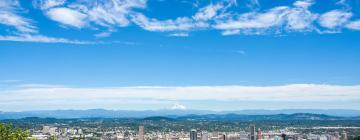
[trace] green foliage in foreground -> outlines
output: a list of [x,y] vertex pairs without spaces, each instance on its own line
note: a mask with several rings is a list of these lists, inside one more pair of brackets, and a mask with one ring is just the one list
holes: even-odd
[[17,128],[12,127],[12,125],[8,124],[9,125],[4,124],[0,124],[0,140],[27,140],[28,138],[28,132],[24,130]]

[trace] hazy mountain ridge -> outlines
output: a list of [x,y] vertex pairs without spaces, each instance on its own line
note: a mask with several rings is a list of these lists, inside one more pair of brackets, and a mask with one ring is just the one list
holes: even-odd
[[224,119],[276,119],[295,118],[299,119],[303,118],[306,119],[310,119],[311,116],[313,120],[320,119],[330,119],[326,117],[330,117],[332,119],[355,119],[359,118],[360,114],[360,110],[252,110],[230,111],[218,111],[196,110],[151,110],[139,111],[117,110],[92,109],[88,110],[59,110],[37,111],[13,112],[0,112],[0,119],[17,119],[29,117],[37,117],[44,118],[48,117],[53,118],[115,118],[144,118],[158,116],[173,118],[184,119],[188,118],[197,119],[205,118],[208,119],[214,118],[219,120]]
[[251,115],[231,114],[227,114],[219,115],[215,114],[203,115],[191,115],[187,116],[179,117],[176,119],[185,120],[194,120],[215,121],[249,121],[270,120],[282,121],[291,120],[360,120],[360,117],[340,117],[327,115],[321,114],[301,113],[298,113],[294,114],[284,114],[264,115]]

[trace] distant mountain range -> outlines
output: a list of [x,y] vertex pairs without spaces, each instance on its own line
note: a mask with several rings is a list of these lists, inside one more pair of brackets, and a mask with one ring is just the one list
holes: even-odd
[[29,117],[52,118],[66,119],[73,118],[146,118],[150,117],[159,116],[170,118],[185,119],[199,119],[197,120],[206,119],[208,120],[212,118],[216,120],[220,120],[224,119],[229,120],[264,120],[271,119],[275,120],[288,119],[298,119],[321,120],[327,120],[352,119],[358,120],[360,114],[360,110],[338,110],[334,109],[328,110],[297,109],[281,110],[251,110],[229,111],[218,111],[196,110],[149,110],[139,111],[117,110],[91,109],[87,110],[57,110],[35,111],[13,112],[0,112],[0,119],[17,119]]
[[251,115],[231,114],[224,114],[218,115],[214,114],[202,115],[190,115],[181,117],[177,117],[176,119],[181,120],[193,120],[202,121],[200,120],[209,121],[259,121],[263,120],[270,121],[279,121],[300,120],[360,120],[360,117],[343,117],[333,116],[321,114],[301,113],[296,113],[294,114],[285,114],[265,115]]
[[189,115],[171,118],[169,117],[148,117],[143,119],[143,120],[164,121],[261,121],[265,120],[266,121],[283,121],[304,120],[320,120],[324,121],[325,120],[329,121],[330,120],[355,120],[360,121],[360,117],[342,117],[326,115],[321,114],[301,113],[296,113],[294,114],[286,114],[264,115],[254,115],[232,114],[218,114],[196,115]]

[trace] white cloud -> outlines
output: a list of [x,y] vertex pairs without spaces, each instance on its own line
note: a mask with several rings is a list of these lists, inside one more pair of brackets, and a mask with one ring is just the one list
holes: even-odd
[[14,27],[15,28],[20,32],[37,32],[36,27],[31,24],[29,19],[27,19],[18,15],[17,14],[6,11],[1,11],[0,9],[0,24],[2,24]]
[[285,23],[286,25],[286,29],[290,30],[301,31],[311,31],[315,28],[313,24],[313,22],[317,19],[318,15],[310,12],[307,8],[311,6],[313,3],[310,1],[298,1],[293,4],[297,7],[291,9],[287,12],[286,19],[287,23]]
[[215,24],[214,28],[219,29],[226,30],[247,29],[265,29],[282,23],[282,18],[283,14],[282,14],[284,10],[287,10],[287,7],[277,7],[265,13],[259,13],[253,12],[242,14],[235,19],[231,18],[232,19],[218,20],[216,26]]
[[321,26],[331,29],[337,28],[342,26],[346,23],[348,22],[352,15],[352,13],[344,11],[338,10],[333,10],[331,11],[330,11],[321,15],[319,18],[319,22]]
[[70,3],[64,4],[64,1],[58,0],[41,0],[41,2],[35,3],[41,7],[46,7],[42,8],[48,17],[53,20],[61,23],[65,25],[74,27],[81,28],[87,25],[87,24],[95,26],[105,27],[111,30],[116,27],[123,27],[128,25],[129,23],[128,17],[134,8],[144,8],[146,5],[146,0],[115,0],[93,1],[80,1],[78,0]]
[[38,7],[44,10],[47,9],[55,7],[64,5],[66,0],[33,0],[33,5],[36,7]]
[[299,7],[306,9],[310,7],[310,6],[314,4],[315,3],[311,0],[298,0],[300,1],[296,1],[294,4],[294,6]]
[[[116,0],[90,1],[76,0],[72,1],[60,0],[34,0],[33,5],[43,11],[47,17],[66,26],[81,28],[87,28],[100,31],[94,37],[107,37],[117,30],[116,28],[128,26],[132,23],[145,30],[159,32],[167,32],[169,36],[187,36],[191,31],[204,30],[219,30],[224,35],[230,35],[241,34],[245,35],[280,34],[290,32],[310,32],[315,31],[319,33],[335,32],[339,32],[344,28],[358,30],[358,23],[351,20],[352,15],[351,8],[347,8],[343,1],[337,3],[338,5],[343,6],[342,10],[332,10],[322,14],[318,13],[314,13],[309,9],[315,2],[314,0],[298,0],[290,5],[279,6],[268,9],[259,9],[261,6],[257,0],[250,0],[240,3],[250,8],[249,12],[238,11],[232,6],[239,6],[235,0],[220,1],[216,3],[211,3],[198,9],[193,15],[178,17],[167,19],[159,19],[155,17],[147,17],[145,13],[137,11],[135,9],[145,9],[147,6],[147,0]],[[36,33],[38,29],[32,23],[30,19],[25,18],[16,13],[20,7],[18,1],[4,0],[0,2],[0,24],[4,24],[16,28],[19,32]]]
[[7,36],[1,36],[0,34],[0,41],[7,41],[24,42],[31,42],[48,43],[57,43],[74,44],[93,44],[96,42],[81,41],[75,40],[71,40],[63,38],[57,38],[49,37],[41,35],[40,35],[22,34],[21,35],[11,36],[13,35]]
[[264,102],[324,102],[336,104],[339,101],[360,101],[360,85],[345,86],[339,85],[298,84],[290,84],[292,85],[270,86],[200,86],[178,87],[158,87],[154,86],[134,87],[115,87],[93,88],[75,88],[63,86],[44,86],[40,85],[32,86],[21,86],[17,89],[5,90],[0,91],[0,106],[9,106],[13,103],[18,102],[23,104],[40,103],[44,101],[53,104],[65,105],[66,106],[77,104],[80,100],[83,106],[90,105],[94,102],[106,103],[109,100],[116,102],[117,101],[126,101],[130,102],[140,100],[167,101],[165,102],[182,101],[208,101],[209,103],[217,101],[229,101]]
[[193,17],[194,20],[198,20],[205,21],[209,20],[215,17],[216,16],[217,16],[219,10],[223,8],[224,6],[221,4],[214,4],[216,5],[211,4],[203,8],[199,9],[199,10]]
[[223,35],[244,34],[261,34],[269,32],[271,33],[292,32],[290,31],[304,32],[311,31],[315,28],[313,25],[313,21],[315,21],[318,15],[313,13],[307,9],[314,3],[311,1],[297,1],[294,3],[294,7],[283,6],[275,7],[265,12],[253,12],[238,14],[231,14],[224,17],[216,20],[216,24],[213,26],[215,29],[224,30],[222,33]]
[[186,31],[199,29],[208,27],[208,24],[204,22],[193,22],[195,21],[190,18],[186,17],[180,17],[174,20],[166,20],[160,21],[156,19],[150,19],[142,14],[137,14],[133,16],[133,22],[140,26],[142,28],[149,31],[162,31],[160,32],[169,31]]
[[25,18],[18,14],[21,9],[21,7],[18,1],[16,0],[2,0],[0,3],[0,24],[6,25],[9,26],[16,28],[17,31],[21,32],[25,32],[32,33],[37,32],[37,30],[35,26],[33,26],[30,19]]
[[172,33],[174,34],[170,34],[169,36],[176,37],[187,37],[190,35],[187,33]]
[[360,20],[356,20],[358,21],[353,21],[346,25],[347,28],[349,29],[356,30],[360,30]]
[[232,30],[226,30],[222,32],[222,35],[226,36],[231,35],[233,35],[240,34],[240,30],[239,29],[236,29]]
[[126,26],[129,24],[129,20],[127,19],[129,15],[132,11],[132,9],[139,8],[145,8],[146,6],[146,0],[109,0],[105,1],[102,1],[104,2],[85,4],[88,6],[83,11],[89,15],[89,20],[94,22],[99,25],[104,26],[119,26],[121,27]]
[[[29,42],[52,43],[56,43],[79,44],[91,44],[91,42],[72,40],[67,39],[63,38],[59,38],[49,37],[39,34],[36,27],[32,24],[32,20],[25,18],[17,13],[24,12],[20,5],[19,1],[15,0],[2,0],[0,3],[0,24],[2,24],[13,27],[18,31],[14,32],[11,32],[10,35],[0,35],[0,41],[6,41]],[[81,18],[77,17],[71,17],[74,13],[67,11],[67,9],[63,10],[59,9],[52,9],[56,11],[49,11],[51,16],[55,17],[58,21],[62,21],[70,18],[69,22],[76,22]],[[44,3],[46,7],[51,7],[62,4],[64,1],[59,0],[50,0],[46,2],[48,3]]]
[[[179,17],[175,19],[161,20],[146,17],[144,14],[138,13],[133,15],[132,21],[139,26],[144,29],[150,31],[159,31],[163,32],[174,31],[187,31],[204,29],[209,27],[211,20],[212,20],[218,16],[219,12],[220,11],[225,9],[224,5],[220,3],[216,4],[210,4],[205,7],[199,9],[193,16],[189,17]],[[171,35],[175,35],[177,34],[173,34]]]
[[[321,26],[328,28],[334,28],[336,27],[343,28],[344,24],[349,20],[353,13],[338,10],[334,10],[321,15],[316,13],[311,12],[309,8],[315,3],[313,0],[298,0],[293,3],[293,5],[273,7],[271,9],[260,12],[257,10],[245,13],[240,13],[232,11],[228,11],[230,6],[236,5],[237,4],[231,1],[227,5],[223,3],[210,4],[200,9],[192,17],[179,17],[174,19],[162,20],[147,17],[143,14],[139,13],[133,15],[133,22],[142,28],[149,31],[171,32],[186,31],[186,32],[204,29],[214,29],[221,30],[222,35],[249,34],[254,34],[258,35],[265,34],[279,34],[289,32],[310,32],[314,31],[318,32],[322,32],[315,23],[317,20]],[[260,6],[258,1],[252,0],[250,3]]]
[[111,35],[111,32],[103,32],[93,35],[98,38],[100,38],[107,37]]
[[49,18],[53,20],[61,23],[67,25],[75,27],[80,28],[84,27],[86,25],[86,21],[85,20],[87,17],[88,16],[84,14],[75,10],[74,10],[67,8],[53,8],[46,12],[46,14]]

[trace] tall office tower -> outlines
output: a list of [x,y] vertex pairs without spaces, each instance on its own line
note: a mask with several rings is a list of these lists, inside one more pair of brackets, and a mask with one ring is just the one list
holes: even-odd
[[257,140],[259,140],[263,139],[262,134],[262,132],[260,128],[259,127],[257,134]]
[[347,135],[347,134],[344,130],[341,134],[341,140],[348,140]]
[[137,139],[141,140],[144,140],[144,126],[139,126],[139,138]]
[[282,140],[288,140],[288,136],[286,134],[282,134],[282,136],[281,134]]
[[255,125],[250,125],[250,140],[255,140],[256,139],[255,132],[255,128],[256,130]]
[[197,133],[196,129],[192,129],[190,133],[190,140],[197,140]]

